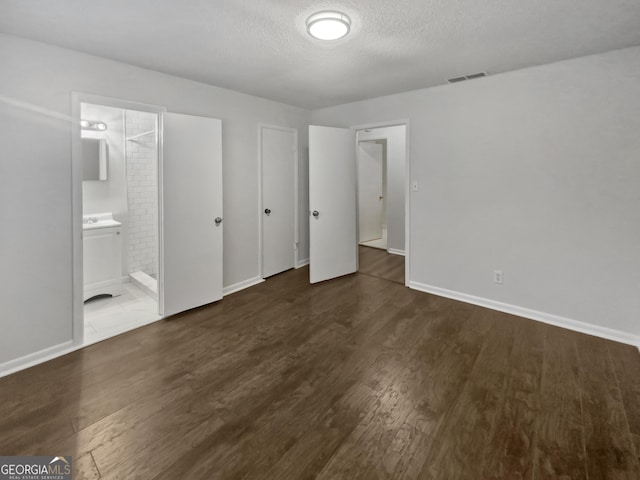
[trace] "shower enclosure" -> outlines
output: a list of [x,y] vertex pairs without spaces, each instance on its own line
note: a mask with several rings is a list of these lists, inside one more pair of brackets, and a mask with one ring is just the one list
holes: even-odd
[[127,199],[128,221],[127,256],[128,273],[131,280],[157,299],[158,293],[157,283],[158,265],[158,160],[157,115],[149,112],[124,110]]

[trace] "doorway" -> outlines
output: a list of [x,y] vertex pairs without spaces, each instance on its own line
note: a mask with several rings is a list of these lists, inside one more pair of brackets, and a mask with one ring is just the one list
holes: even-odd
[[[358,151],[360,142],[377,140],[369,145],[386,145],[386,188],[383,196],[376,180],[377,201],[386,199],[386,204],[378,206],[376,215],[380,241],[385,217],[387,229],[386,249],[381,252],[405,268],[393,278],[404,278],[403,284],[407,285],[410,277],[409,266],[410,245],[409,238],[408,212],[410,208],[408,190],[409,179],[408,144],[408,120],[347,128],[309,125],[309,150],[310,282],[315,283],[363,270],[359,263],[359,250],[370,247],[360,245],[359,218]],[[374,177],[382,179],[384,161],[380,161]]]
[[407,163],[406,158],[406,125],[391,125],[357,130],[356,136],[357,146],[358,190],[358,272],[405,284],[405,240],[406,192]]
[[84,338],[86,343],[92,343],[160,319],[158,287],[159,259],[159,182],[158,113],[83,102],[80,106],[80,118],[83,168],[82,189],[82,222]]
[[[222,299],[223,252],[222,171],[222,123],[220,119],[167,112],[165,108],[101,96],[74,92],[71,97],[74,126],[72,130],[73,292],[73,345],[82,346],[163,318]],[[116,316],[103,334],[95,336],[85,324],[85,300],[111,300],[112,306],[124,303],[123,290],[135,281],[135,273],[141,273],[151,292],[144,291],[136,299],[151,297],[153,308],[148,317],[137,308]],[[131,215],[144,214],[144,224],[132,234],[132,244],[151,245],[157,254],[151,257],[136,252],[129,263],[127,237],[129,233],[129,208],[131,204]],[[110,131],[109,124],[99,118],[82,118],[93,113],[88,104],[111,109],[112,139],[97,133]],[[118,200],[90,203],[84,199],[92,188]],[[155,160],[155,166],[137,164],[127,171],[126,150],[132,154],[133,159]],[[132,174],[133,187],[140,187],[139,195],[129,203],[123,199],[132,194],[126,187],[127,174]],[[137,114],[129,123],[139,123],[137,133],[125,128],[128,114]],[[135,172],[155,178],[155,188],[149,178],[135,178]],[[85,170],[98,177],[84,181]],[[148,142],[149,151],[145,151],[138,144]],[[87,126],[94,132],[90,135],[82,135]],[[141,205],[141,211],[136,213],[132,209]],[[99,276],[84,267],[98,270]],[[91,283],[91,289],[84,289],[87,282]],[[94,166],[85,168],[85,162]],[[115,162],[120,154],[120,163]]]

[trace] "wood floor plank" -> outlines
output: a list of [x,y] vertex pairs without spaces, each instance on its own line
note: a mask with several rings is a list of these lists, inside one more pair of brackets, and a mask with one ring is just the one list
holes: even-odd
[[421,472],[421,476],[428,478],[483,478],[484,466],[487,460],[487,450],[478,446],[486,445],[495,433],[500,413],[503,409],[507,387],[513,346],[514,330],[513,325],[507,321],[494,322],[494,328],[485,336],[483,344],[461,393],[446,414],[447,419],[433,435],[434,445]]
[[72,426],[67,416],[57,414],[63,407],[60,403],[43,405],[41,409],[34,409],[27,414],[1,422],[0,451],[4,455],[18,455],[22,454],[35,455],[40,443],[53,444],[74,434]]
[[540,392],[543,367],[544,330],[542,325],[523,320],[516,317],[505,317],[504,321],[511,322],[514,327],[514,338],[510,358],[507,384],[504,402],[497,418],[495,429],[485,448],[484,472],[483,479],[503,479],[507,478],[528,479],[534,478],[534,454],[536,443],[537,423],[541,410],[540,404],[541,398]]
[[420,376],[412,387],[412,394],[416,400],[414,411],[407,421],[428,436],[433,437],[445,426],[448,413],[461,394],[472,373],[473,367],[482,349],[484,338],[493,327],[493,322],[482,316],[483,312],[477,308],[456,304],[443,308],[440,314],[427,310],[434,317],[432,329],[420,340],[419,355],[417,359],[417,368]]
[[640,468],[628,425],[625,409],[621,398],[620,391],[609,355],[606,342],[585,335],[577,337],[576,342],[578,348],[579,374],[582,396],[583,418],[585,434],[587,473],[588,478],[635,479],[640,478]]
[[73,471],[72,477],[75,478],[85,480],[100,480],[101,476],[90,453],[78,456],[74,456],[72,459]]
[[540,411],[536,439],[536,452],[534,458],[534,478],[544,480],[567,478],[578,480],[587,479],[586,458],[581,391],[579,375],[579,366],[574,334],[562,329],[547,328],[545,332],[543,368],[541,386]]
[[369,410],[336,452],[334,456],[317,478],[371,478],[391,474],[385,470],[384,457],[387,449],[415,407],[415,400],[410,394],[410,384],[415,380],[416,372],[412,367],[419,340],[429,327],[429,322],[415,317],[415,310],[410,305],[398,312],[397,319],[393,322],[395,329],[389,331],[386,339],[380,346],[380,354],[363,374],[360,380],[372,391],[372,399]]
[[640,435],[632,433],[631,435],[632,437],[635,448],[636,457],[638,458],[638,462],[640,463]]
[[380,471],[384,471],[387,478],[401,480],[414,480],[419,478],[420,472],[427,459],[427,454],[433,446],[433,439],[418,428],[415,427],[411,418],[412,412],[400,429],[398,429],[395,436],[382,457],[383,468]]
[[410,289],[395,281],[385,251],[367,251],[364,255],[377,276],[363,272],[310,286],[307,268],[291,270],[213,304],[152,324],[24,371],[0,379],[0,453],[7,455],[73,455],[75,478],[102,479],[336,479],[549,479],[640,478],[638,463],[640,443],[640,354],[633,348]]
[[620,389],[622,402],[624,407],[629,429],[635,449],[636,457],[640,463],[640,375],[638,366],[640,363],[640,352],[635,348],[629,345],[616,344],[611,342],[607,344],[609,354]]

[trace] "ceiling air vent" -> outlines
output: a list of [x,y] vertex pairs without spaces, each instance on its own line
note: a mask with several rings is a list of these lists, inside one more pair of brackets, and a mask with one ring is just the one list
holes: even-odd
[[448,79],[448,82],[451,83],[462,82],[460,81],[470,80],[487,76],[488,75],[484,72],[481,72],[477,73],[471,74],[464,76],[456,77]]

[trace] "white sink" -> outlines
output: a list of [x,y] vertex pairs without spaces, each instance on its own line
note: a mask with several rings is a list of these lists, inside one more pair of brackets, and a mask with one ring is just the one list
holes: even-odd
[[119,222],[113,219],[113,215],[110,211],[105,213],[99,213],[95,214],[83,215],[83,230],[88,230],[111,227],[117,227],[121,226],[121,222]]

